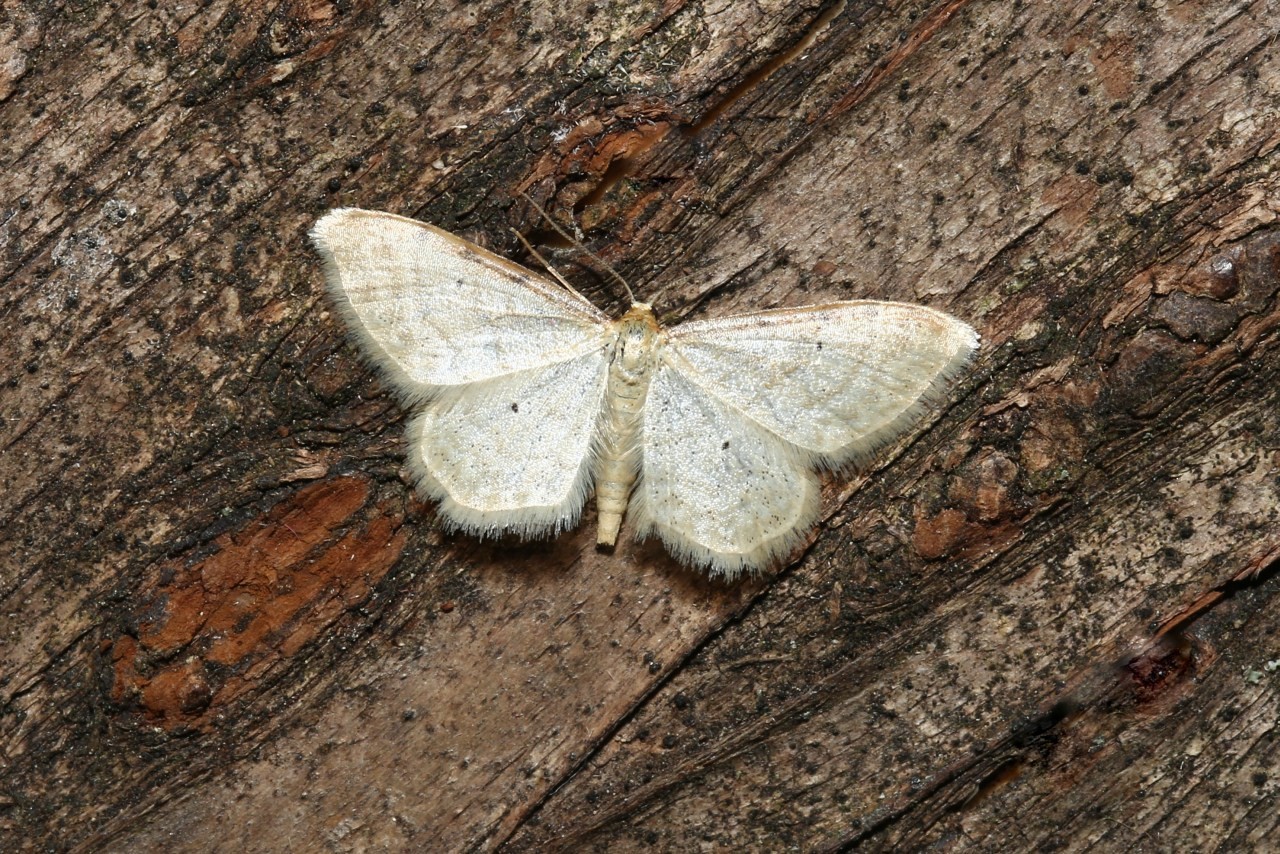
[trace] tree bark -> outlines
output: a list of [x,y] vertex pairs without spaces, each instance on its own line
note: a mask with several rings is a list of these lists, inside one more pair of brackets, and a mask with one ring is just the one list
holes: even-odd
[[[717,2],[209,2],[201,4],[4,3],[0,16],[0,266],[4,280],[0,373],[0,833],[20,850],[130,851],[493,850],[1250,850],[1280,835],[1280,425],[1280,2]],[[592,521],[548,543],[483,542],[443,532],[402,471],[403,412],[346,340],[304,233],[327,208],[354,205],[416,216],[528,263],[510,229],[529,233],[592,300],[616,313],[626,295],[554,241],[521,192],[582,223],[589,244],[668,320],[838,299],[881,298],[928,303],[971,321],[985,343],[950,404],[861,472],[825,476],[824,524],[777,573],[730,587],[702,579],[649,542],[597,552]]]

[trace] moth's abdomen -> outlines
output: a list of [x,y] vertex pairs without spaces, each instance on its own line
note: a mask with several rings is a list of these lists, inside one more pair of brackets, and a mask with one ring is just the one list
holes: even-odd
[[656,359],[659,329],[651,309],[645,304],[635,304],[616,324],[618,334],[608,376],[603,414],[600,423],[599,450],[595,479],[598,516],[598,545],[615,544],[625,510],[640,469],[640,441],[643,424],[642,415]]

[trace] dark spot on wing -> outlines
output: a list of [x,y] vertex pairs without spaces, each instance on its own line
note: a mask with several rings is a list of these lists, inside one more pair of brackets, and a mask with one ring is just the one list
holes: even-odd
[[722,450],[725,450],[729,448],[730,444],[729,440],[725,440],[722,445]]
[[816,344],[817,349],[820,350],[824,347],[821,341],[817,341]]
[[517,402],[513,402],[511,405],[511,409],[513,413],[519,413],[519,407]]

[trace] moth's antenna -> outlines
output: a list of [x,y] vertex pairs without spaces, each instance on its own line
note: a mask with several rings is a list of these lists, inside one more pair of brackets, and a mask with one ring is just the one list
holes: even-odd
[[[583,245],[583,243],[555,222],[545,210],[525,192],[521,191],[520,195],[535,209],[558,234],[570,242],[578,249],[592,259],[611,275],[623,287],[632,303],[636,303],[635,295],[625,279],[609,264],[593,252]],[[537,258],[537,253],[533,253]]]
[[526,249],[544,268],[554,276],[559,283],[575,296],[589,305],[594,305],[574,288],[566,278],[543,257],[519,231],[513,228],[513,232]]

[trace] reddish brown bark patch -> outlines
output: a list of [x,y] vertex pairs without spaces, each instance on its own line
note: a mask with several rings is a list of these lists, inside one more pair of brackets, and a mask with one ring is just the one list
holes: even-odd
[[935,560],[951,554],[970,536],[975,526],[968,523],[963,512],[954,508],[948,508],[934,515],[918,515],[915,526],[914,543],[917,553],[926,560]]
[[1157,644],[1127,662],[1125,669],[1132,681],[1132,687],[1139,703],[1149,703],[1157,700],[1183,682],[1193,673],[1193,649],[1190,643],[1183,640],[1173,639]]
[[213,542],[216,551],[193,562],[171,561],[157,568],[154,586],[143,594],[136,632],[115,641],[113,699],[121,703],[136,702],[147,720],[164,726],[199,725],[213,708],[224,705],[245,692],[269,667],[299,651],[343,611],[361,601],[399,557],[406,541],[399,514],[379,506],[361,515],[371,492],[366,478],[344,477],[310,486],[233,533],[223,535]]

